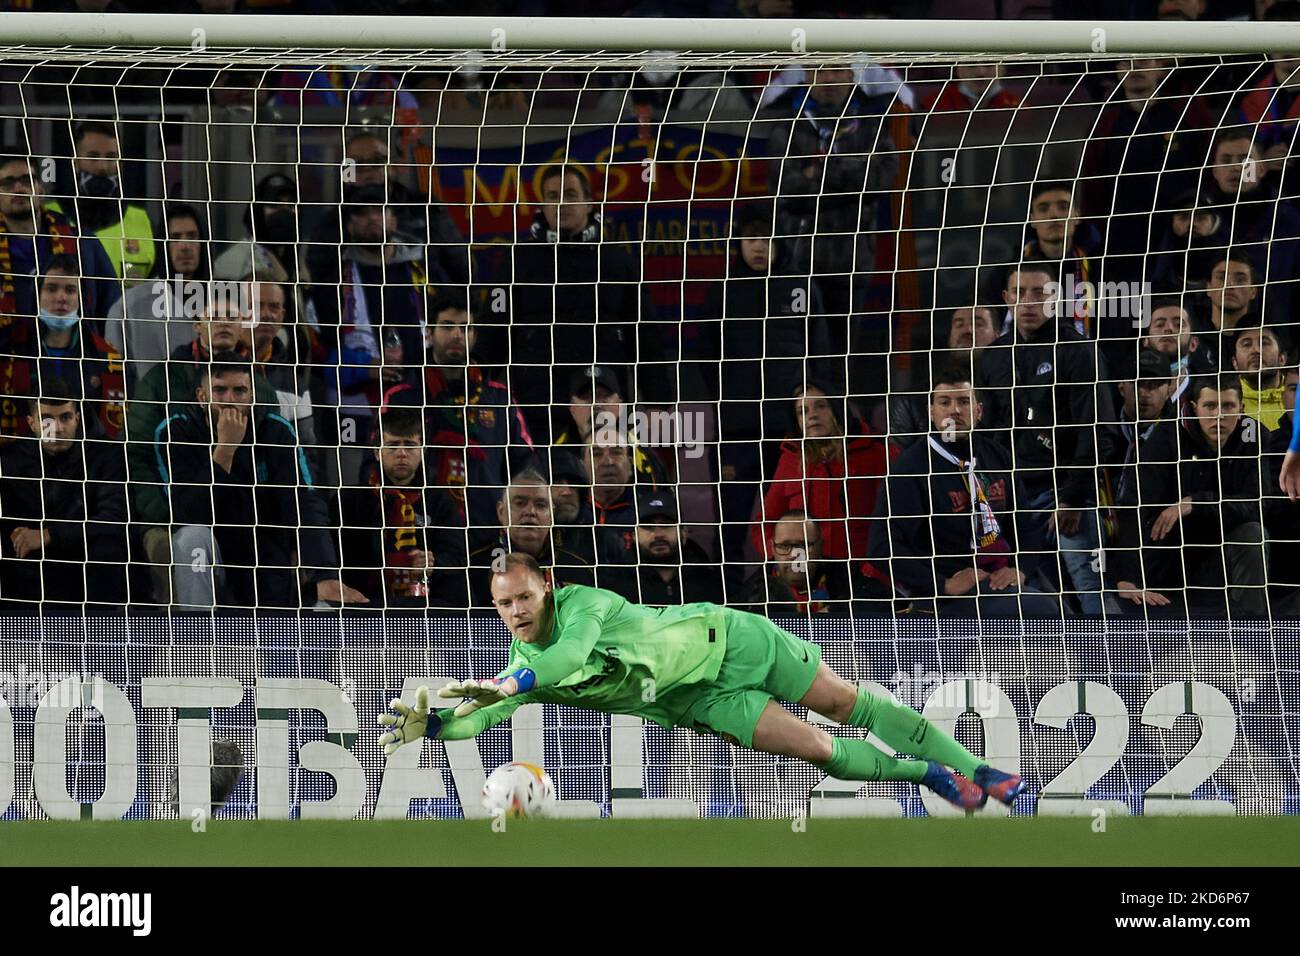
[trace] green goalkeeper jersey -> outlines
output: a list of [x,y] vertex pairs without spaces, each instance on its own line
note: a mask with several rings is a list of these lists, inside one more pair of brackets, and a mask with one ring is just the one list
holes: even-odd
[[507,719],[518,707],[530,703],[553,703],[606,712],[636,715],[670,728],[693,701],[692,685],[708,684],[717,677],[726,649],[726,609],[708,602],[660,608],[632,604],[610,591],[574,584],[554,591],[554,617],[548,638],[532,643],[512,640],[509,663],[498,678],[527,667],[536,674],[533,688],[458,719],[451,708],[438,712],[443,722],[438,739],[468,739]]

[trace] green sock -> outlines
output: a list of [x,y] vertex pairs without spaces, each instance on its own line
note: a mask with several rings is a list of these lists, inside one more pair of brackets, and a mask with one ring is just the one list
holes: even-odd
[[986,762],[976,757],[951,736],[938,728],[910,707],[871,694],[864,690],[859,690],[856,704],[848,722],[849,726],[866,728],[895,750],[908,753],[943,764],[972,779],[977,768]]
[[919,783],[928,769],[927,762],[918,760],[900,760],[884,753],[866,741],[848,738],[833,737],[833,748],[831,760],[817,766],[836,779],[871,781],[906,781]]

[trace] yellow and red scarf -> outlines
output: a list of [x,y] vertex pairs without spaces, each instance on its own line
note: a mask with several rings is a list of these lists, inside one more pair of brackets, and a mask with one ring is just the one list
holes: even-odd
[[[0,215],[0,342],[4,343],[0,355],[0,442],[25,432],[25,396],[31,396],[33,361],[37,353],[35,316],[18,315],[17,296],[17,277],[14,272],[10,243],[11,235],[4,217]],[[41,234],[51,236],[51,255],[76,255],[77,249],[75,234],[69,224],[48,210],[42,210],[40,216],[44,229]]]
[[421,549],[421,524],[418,510],[422,502],[422,489],[414,487],[406,488],[383,485],[382,469],[376,468],[368,481],[380,497],[383,520],[383,575],[385,591],[390,600],[426,597],[428,593],[427,573],[424,569],[411,567],[411,552]]

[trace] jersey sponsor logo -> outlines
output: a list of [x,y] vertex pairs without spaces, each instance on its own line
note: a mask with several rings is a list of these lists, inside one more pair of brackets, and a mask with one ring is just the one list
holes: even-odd
[[1051,362],[1044,362],[1037,367],[1036,375],[1041,376],[1046,375],[1052,372],[1053,366]]

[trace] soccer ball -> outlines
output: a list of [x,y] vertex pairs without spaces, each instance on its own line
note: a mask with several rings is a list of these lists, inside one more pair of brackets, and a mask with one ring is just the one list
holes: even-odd
[[554,783],[549,775],[543,768],[524,762],[513,762],[497,768],[486,779],[481,795],[482,806],[492,816],[502,815],[512,818],[544,815],[556,798]]

